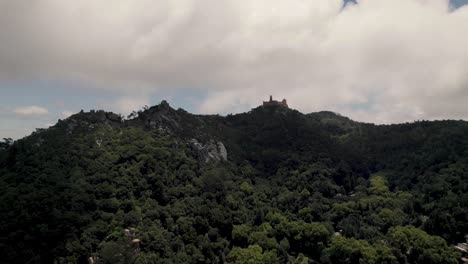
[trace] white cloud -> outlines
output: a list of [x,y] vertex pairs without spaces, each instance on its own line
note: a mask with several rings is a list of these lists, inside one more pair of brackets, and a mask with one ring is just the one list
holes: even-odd
[[[416,119],[451,118],[468,118],[468,108],[464,107],[468,96],[468,7],[451,12],[447,0],[361,0],[358,5],[349,5],[342,11],[342,0],[276,0],[223,0],[159,0],[118,0],[110,2],[102,0],[37,0],[32,4],[25,1],[0,1],[0,34],[2,38],[0,49],[0,80],[51,78],[88,81],[110,90],[118,90],[130,94],[138,87],[139,92],[146,93],[156,89],[202,89],[207,95],[206,100],[199,105],[199,111],[206,113],[241,111],[257,105],[271,94],[281,99],[286,96],[291,106],[305,112],[327,109],[340,112],[359,120],[378,122],[398,122]],[[145,97],[123,97],[111,106],[119,111],[127,113],[149,102]]]
[[35,117],[47,115],[49,112],[46,108],[39,106],[34,105],[30,106],[18,107],[12,110],[17,115],[21,117]]

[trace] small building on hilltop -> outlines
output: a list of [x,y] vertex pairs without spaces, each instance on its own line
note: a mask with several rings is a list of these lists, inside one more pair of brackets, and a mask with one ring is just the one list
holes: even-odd
[[277,101],[272,99],[274,98],[270,95],[270,97],[269,101],[263,101],[263,106],[282,106],[288,108],[287,100],[285,99],[281,100],[283,101]]

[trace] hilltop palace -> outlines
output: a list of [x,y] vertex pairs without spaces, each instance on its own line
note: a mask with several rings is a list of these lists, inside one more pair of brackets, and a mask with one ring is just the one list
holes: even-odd
[[272,96],[270,94],[270,98],[269,101],[263,101],[263,106],[270,106],[274,105],[279,106],[288,107],[287,101],[288,100],[284,99],[281,101],[279,101],[273,100]]

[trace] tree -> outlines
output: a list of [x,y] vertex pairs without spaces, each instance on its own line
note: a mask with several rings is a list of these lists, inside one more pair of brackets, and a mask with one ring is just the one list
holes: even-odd
[[252,264],[260,264],[267,263],[271,264],[280,263],[276,255],[273,251],[267,251],[263,252],[263,249],[258,245],[251,245],[246,248],[234,247],[230,252],[227,257],[227,263]]
[[445,240],[437,236],[431,236],[422,230],[410,225],[408,226],[399,226],[390,228],[387,235],[392,245],[399,249],[402,254],[406,256],[409,263],[421,264],[426,263],[432,264],[439,263],[455,264],[458,263],[457,254],[454,249],[448,246]]
[[249,225],[241,224],[243,225],[235,225],[233,226],[232,235],[233,242],[240,246],[247,246],[248,244],[248,239],[249,235],[251,232],[251,227],[247,226]]
[[14,140],[10,138],[3,138],[3,142],[0,142],[0,150],[2,149],[6,149],[13,144]]
[[339,235],[332,238],[330,246],[323,251],[322,260],[325,263],[343,264],[348,263],[371,264],[389,263],[394,264],[398,263],[396,257],[392,255],[389,249],[382,245],[377,247],[364,240],[357,240],[353,238],[347,238]]
[[137,254],[135,253],[137,252],[135,246],[131,245],[131,242],[122,240],[116,241],[103,242],[100,247],[100,250],[98,254],[98,259],[97,263],[110,264],[120,264],[133,263]]

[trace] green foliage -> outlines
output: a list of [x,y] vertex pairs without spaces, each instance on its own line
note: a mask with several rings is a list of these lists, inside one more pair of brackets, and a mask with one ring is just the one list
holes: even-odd
[[355,263],[366,264],[389,263],[398,263],[396,257],[393,256],[389,248],[382,244],[372,245],[368,242],[363,240],[357,240],[353,238],[346,238],[338,235],[332,238],[330,246],[325,250],[322,259],[326,263]]
[[230,252],[227,257],[227,263],[252,264],[261,264],[266,263],[271,264],[280,263],[275,253],[271,251],[267,251],[263,252],[262,248],[258,245],[251,245],[245,248],[234,247]]
[[135,250],[132,246],[127,243],[123,241],[110,241],[101,243],[99,250],[98,258],[97,259],[99,263],[108,264],[120,264],[131,263],[135,261]]
[[405,255],[409,263],[458,263],[457,255],[452,248],[447,245],[446,241],[439,237],[429,235],[425,232],[413,226],[398,226],[390,228],[388,233],[388,237],[392,244],[394,245],[399,249],[401,253]]
[[379,195],[383,195],[387,193],[389,191],[387,186],[385,182],[385,178],[383,176],[379,175],[374,175],[376,176],[372,176],[369,180],[370,184],[370,186],[369,190],[370,194]]
[[252,186],[247,182],[243,182],[240,186],[240,190],[244,192],[249,194],[253,192],[254,191]]
[[[328,111],[306,115],[290,109],[274,107],[261,107],[244,114],[226,116],[194,116],[182,110],[174,110],[165,103],[134,114],[135,118],[124,122],[116,115],[102,111],[77,114],[49,129],[14,142],[7,140],[0,145],[0,252],[4,263],[86,263],[91,256],[98,263],[304,263],[312,262],[337,263],[456,263],[458,256],[448,243],[460,242],[467,232],[468,123],[455,121],[425,122],[386,126],[357,123]],[[189,142],[194,138],[201,142],[222,141],[228,151],[228,161],[206,163],[200,156],[204,153]]]

